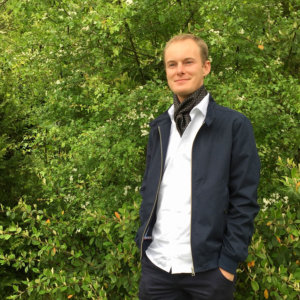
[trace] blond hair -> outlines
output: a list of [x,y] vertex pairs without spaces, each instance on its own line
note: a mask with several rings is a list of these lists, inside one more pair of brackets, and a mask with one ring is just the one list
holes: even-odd
[[189,39],[193,40],[198,45],[202,62],[203,63],[208,60],[208,47],[204,40],[192,34],[180,34],[173,37],[166,43],[163,53],[163,58],[165,61],[165,53],[167,49],[172,43]]

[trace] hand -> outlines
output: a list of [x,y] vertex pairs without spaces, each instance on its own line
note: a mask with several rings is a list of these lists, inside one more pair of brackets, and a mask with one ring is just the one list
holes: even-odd
[[232,274],[219,267],[220,271],[225,278],[231,281],[234,281],[234,274]]

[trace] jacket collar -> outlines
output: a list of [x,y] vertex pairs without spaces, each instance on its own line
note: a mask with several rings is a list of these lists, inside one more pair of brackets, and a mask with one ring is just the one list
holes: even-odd
[[150,122],[150,127],[154,127],[160,125],[158,126],[166,124],[171,123],[171,120],[168,113],[168,110],[166,111],[162,114],[160,115],[155,119]]
[[208,105],[206,117],[204,123],[208,126],[210,126],[214,120],[215,118],[215,111],[216,103],[211,95],[209,95],[209,103]]

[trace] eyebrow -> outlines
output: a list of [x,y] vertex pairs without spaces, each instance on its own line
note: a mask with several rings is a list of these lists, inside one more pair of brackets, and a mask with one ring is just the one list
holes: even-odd
[[[183,61],[190,60],[195,60],[195,58],[191,57],[187,57],[183,59]],[[178,62],[175,60],[170,60],[166,62],[166,64],[174,62]]]

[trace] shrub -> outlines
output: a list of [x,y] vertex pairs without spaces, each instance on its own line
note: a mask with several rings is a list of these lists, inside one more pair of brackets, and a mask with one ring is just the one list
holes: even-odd
[[297,165],[290,159],[283,161],[279,158],[277,171],[285,176],[281,179],[277,181],[278,187],[277,192],[272,194],[267,198],[263,198],[261,202],[262,208],[256,220],[256,230],[249,251],[249,255],[245,264],[244,263],[238,271],[239,277],[237,284],[238,292],[235,299],[298,299],[300,288],[300,264],[299,259],[300,255],[299,224],[300,215],[299,208],[300,190],[299,186],[300,178],[300,164]]
[[[0,250],[0,263],[4,268],[7,277],[2,277],[1,288],[11,294],[6,299],[66,299],[73,296],[80,299],[133,299],[136,294],[139,275],[138,251],[135,245],[134,239],[137,228],[138,210],[137,204],[125,205],[112,215],[108,215],[101,209],[94,207],[82,207],[74,214],[68,209],[55,215],[49,215],[46,210],[38,210],[37,205],[31,206],[20,200],[17,206],[12,209],[7,208],[6,214],[10,222],[9,227],[0,226],[0,237],[1,249],[5,242],[6,251]],[[15,270],[17,277],[8,276],[11,269]]]

